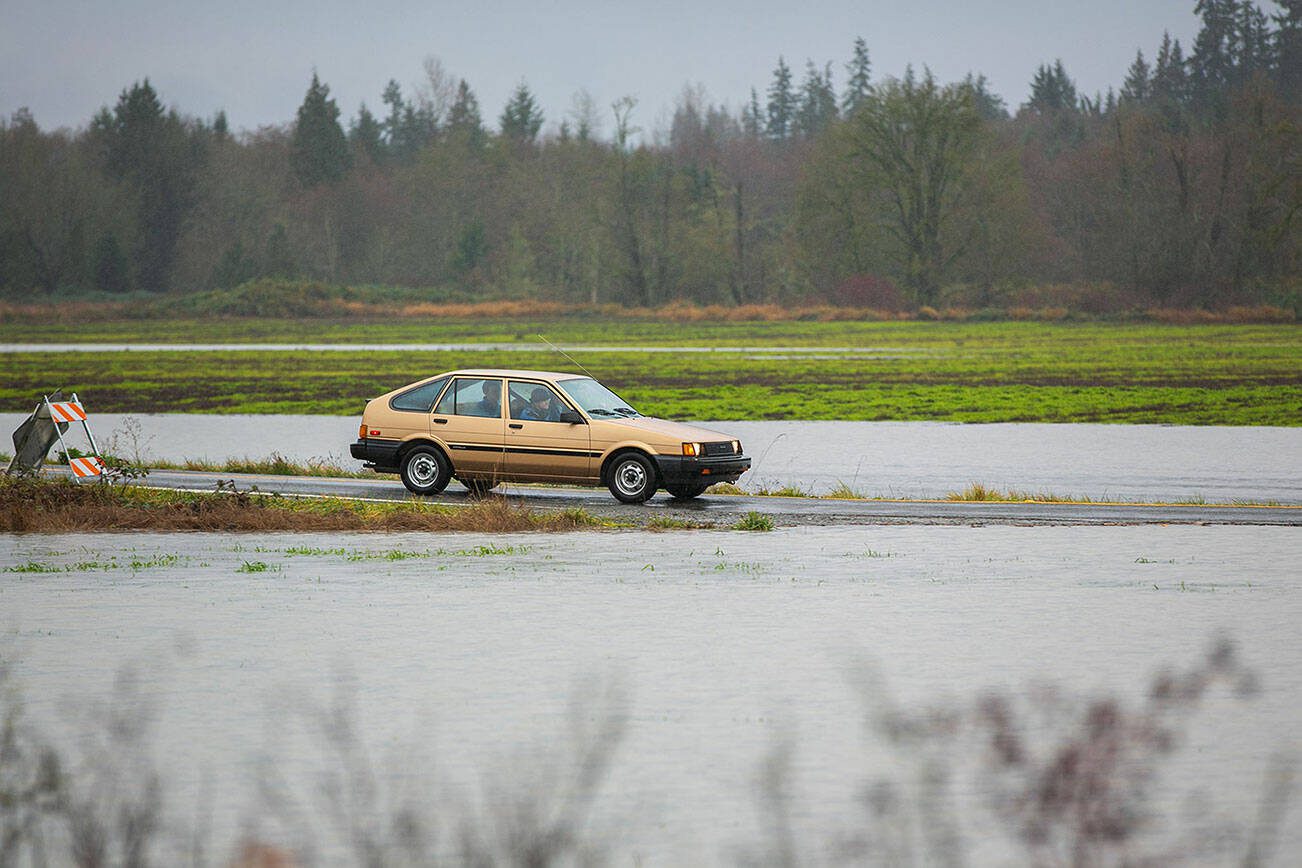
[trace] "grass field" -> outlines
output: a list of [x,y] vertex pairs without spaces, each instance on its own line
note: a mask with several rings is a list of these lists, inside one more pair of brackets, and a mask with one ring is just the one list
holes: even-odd
[[[3,326],[0,339],[11,342],[353,342],[388,343],[527,342],[541,333],[561,345],[627,346],[627,350],[581,353],[577,360],[646,414],[689,419],[798,419],[1099,422],[1302,426],[1302,329],[1295,325],[1177,325],[1077,323],[820,322],[674,323],[557,318],[553,320],[345,322],[258,320],[108,322],[75,329],[64,326]],[[36,395],[58,386],[76,390],[99,412],[358,413],[366,399],[423,376],[463,366],[577,370],[565,358],[540,346],[538,351],[399,352],[381,351],[22,353],[0,355],[7,372],[0,382],[0,404],[17,412],[27,409]],[[634,346],[698,346],[736,348],[711,352],[647,353]],[[852,348],[849,352],[815,351],[819,348]]]

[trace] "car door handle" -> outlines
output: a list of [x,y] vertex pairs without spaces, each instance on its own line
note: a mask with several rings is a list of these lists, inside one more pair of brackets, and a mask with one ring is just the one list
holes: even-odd
[[523,425],[519,423],[510,423],[508,427],[512,429],[522,429]]
[[444,418],[436,418],[432,420],[435,424],[447,424],[448,420]]

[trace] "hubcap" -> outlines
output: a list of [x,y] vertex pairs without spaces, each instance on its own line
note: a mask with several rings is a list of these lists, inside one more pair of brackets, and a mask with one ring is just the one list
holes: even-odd
[[621,492],[627,495],[634,495],[639,494],[645,485],[647,476],[644,468],[638,461],[630,460],[621,464],[616,470],[615,478],[617,486]]
[[427,454],[422,454],[415,457],[410,463],[409,472],[413,481],[422,486],[428,485],[436,479],[438,472],[437,462]]

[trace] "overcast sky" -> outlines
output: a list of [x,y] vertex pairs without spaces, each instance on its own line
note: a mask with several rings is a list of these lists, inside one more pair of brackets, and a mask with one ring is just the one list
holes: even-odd
[[586,87],[609,120],[608,104],[627,93],[639,98],[634,122],[648,129],[663,125],[677,95],[688,82],[703,84],[713,101],[740,107],[754,85],[763,97],[778,56],[783,54],[800,79],[807,59],[832,62],[839,92],[855,35],[868,42],[875,77],[901,74],[906,64],[929,65],[943,81],[982,71],[1012,108],[1024,100],[1035,66],[1060,56],[1084,93],[1119,85],[1137,47],[1150,59],[1165,29],[1188,46],[1197,27],[1192,0],[1012,0],[984,3],[967,0],[828,0],[824,2],[583,2],[579,0],[514,0],[475,3],[309,0],[150,0],[0,0],[0,114],[28,106],[42,127],[80,126],[131,82],[148,76],[167,104],[206,118],[224,108],[234,129],[291,121],[315,68],[350,119],[363,99],[379,115],[381,90],[391,77],[408,89],[422,78],[421,59],[435,55],[453,75],[465,78],[478,95],[486,122],[494,125],[504,101],[522,78],[534,89],[551,127],[567,113],[574,91]]

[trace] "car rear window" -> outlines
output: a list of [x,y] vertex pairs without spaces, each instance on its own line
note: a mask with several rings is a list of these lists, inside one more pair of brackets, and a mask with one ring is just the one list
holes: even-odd
[[402,393],[390,400],[390,407],[396,410],[428,413],[441,392],[448,381],[447,376],[424,384]]
[[443,414],[495,418],[501,416],[501,381],[494,379],[479,379],[457,378],[452,387],[447,390],[436,409],[436,414]]

